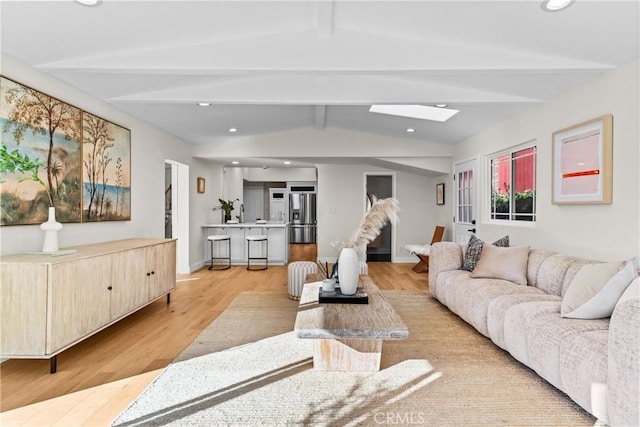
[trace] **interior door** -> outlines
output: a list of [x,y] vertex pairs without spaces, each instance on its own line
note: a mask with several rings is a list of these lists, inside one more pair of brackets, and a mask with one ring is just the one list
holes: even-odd
[[454,164],[455,211],[454,216],[454,238],[456,242],[467,242],[472,234],[475,234],[477,230],[476,224],[477,206],[477,163],[477,159],[472,159],[465,162]]
[[[379,236],[368,244],[366,253],[368,262],[392,262],[392,224],[386,223],[382,229]],[[382,174],[366,173],[366,183],[365,187],[367,194],[367,211],[371,205],[372,195],[377,199],[381,199],[393,197],[393,175],[387,174]]]

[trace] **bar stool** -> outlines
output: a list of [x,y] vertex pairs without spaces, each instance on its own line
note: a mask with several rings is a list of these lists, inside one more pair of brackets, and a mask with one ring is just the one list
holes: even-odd
[[[266,235],[250,235],[246,236],[247,246],[247,270],[253,270],[251,271],[262,270],[266,270],[268,267],[268,239]],[[251,257],[250,253],[251,243],[253,242],[264,242],[262,249],[263,248],[265,255],[264,257]],[[264,260],[265,264],[263,268],[250,268],[251,260]]]
[[[230,268],[231,264],[231,256],[230,235],[210,235],[207,239],[209,240],[211,248],[211,265],[208,270],[225,270]],[[218,241],[218,250],[220,250],[221,243],[227,241],[227,257],[214,257],[214,243]],[[214,266],[214,260],[227,260],[227,264],[228,265],[216,268]]]

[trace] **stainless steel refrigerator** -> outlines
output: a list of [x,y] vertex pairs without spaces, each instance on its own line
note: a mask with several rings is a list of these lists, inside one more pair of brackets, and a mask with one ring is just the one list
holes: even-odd
[[289,193],[289,200],[290,239],[290,243],[316,243],[316,193]]

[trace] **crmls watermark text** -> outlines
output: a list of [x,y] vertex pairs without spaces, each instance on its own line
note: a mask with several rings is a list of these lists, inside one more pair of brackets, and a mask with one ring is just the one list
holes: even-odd
[[425,424],[425,418],[422,412],[413,413],[415,412],[407,412],[403,413],[397,412],[379,412],[374,414],[374,419],[375,423],[379,424],[396,425],[416,425]]

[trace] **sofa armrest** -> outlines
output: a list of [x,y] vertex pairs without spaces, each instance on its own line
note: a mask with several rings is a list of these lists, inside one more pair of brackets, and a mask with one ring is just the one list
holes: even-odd
[[619,425],[640,426],[640,287],[640,278],[636,278],[629,286],[617,303],[611,318],[609,329],[607,379],[607,410],[609,417],[609,424],[613,426]]
[[438,242],[431,246],[429,257],[429,284],[435,286],[437,280],[437,276],[442,272],[452,270],[458,270],[462,268],[463,256],[463,244],[452,242]]

